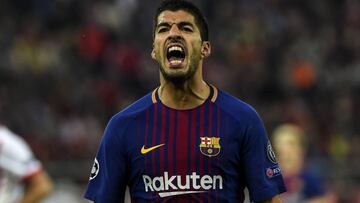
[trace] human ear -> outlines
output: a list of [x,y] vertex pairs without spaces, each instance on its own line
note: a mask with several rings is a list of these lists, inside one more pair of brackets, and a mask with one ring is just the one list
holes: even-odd
[[202,44],[201,50],[201,54],[202,58],[206,58],[210,55],[211,51],[211,45],[209,41],[203,41]]
[[153,44],[151,53],[151,57],[155,60],[156,60],[156,55],[154,47],[154,44]]

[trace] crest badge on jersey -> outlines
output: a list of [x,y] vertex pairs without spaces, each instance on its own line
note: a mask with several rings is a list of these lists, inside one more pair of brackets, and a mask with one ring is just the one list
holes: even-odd
[[220,144],[220,138],[214,137],[200,137],[200,143],[199,148],[200,146],[200,152],[204,155],[209,157],[213,157],[218,155],[220,152],[221,147]]
[[90,180],[94,179],[97,175],[99,171],[99,164],[96,158],[95,158],[93,166],[91,172],[90,176]]

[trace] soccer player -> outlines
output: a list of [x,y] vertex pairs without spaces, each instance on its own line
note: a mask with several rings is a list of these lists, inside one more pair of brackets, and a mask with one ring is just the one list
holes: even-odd
[[272,139],[274,144],[274,148],[278,155],[278,159],[281,164],[283,174],[288,191],[283,194],[282,198],[285,203],[330,203],[335,201],[333,196],[330,192],[326,192],[323,181],[320,179],[319,175],[305,165],[306,157],[306,151],[305,132],[299,127],[293,124],[286,123],[279,126],[275,129],[272,135]]
[[52,182],[42,167],[40,162],[35,159],[30,149],[23,139],[22,139],[4,126],[0,125],[0,203],[37,203],[52,191]]
[[151,55],[160,65],[160,86],[113,117],[107,125],[92,169],[85,197],[98,203],[123,202],[125,188],[129,185],[132,202],[140,203],[145,202],[243,202],[244,196],[243,191],[246,186],[249,190],[252,202],[281,202],[278,194],[285,191],[280,169],[260,118],[251,106],[205,82],[202,76],[203,60],[209,56],[211,52],[207,24],[199,9],[191,3],[181,0],[165,0],[159,5],[154,19],[153,48]]

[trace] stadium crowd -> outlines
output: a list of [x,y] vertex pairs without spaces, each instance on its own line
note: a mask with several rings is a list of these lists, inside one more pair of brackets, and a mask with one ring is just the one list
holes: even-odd
[[[152,18],[156,4],[152,1],[127,0],[3,0],[0,7],[0,120],[30,143],[35,153],[43,162],[55,180],[73,181],[80,188],[86,184],[90,168],[104,127],[111,116],[157,86],[158,68],[150,56],[152,44]],[[251,0],[203,1],[197,0],[197,4],[201,7],[208,19],[210,27],[210,38],[213,50],[212,55],[205,63],[205,78],[219,88],[228,91],[254,106],[262,117],[270,135],[274,128],[284,122],[296,123],[305,130],[310,143],[308,156],[309,164],[318,170],[326,181],[328,189],[336,193],[340,202],[360,202],[360,18],[360,2],[356,0],[273,0],[255,1]]]

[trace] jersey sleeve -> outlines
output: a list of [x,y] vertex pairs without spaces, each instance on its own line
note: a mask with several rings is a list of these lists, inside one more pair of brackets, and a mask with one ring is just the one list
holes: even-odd
[[103,135],[92,169],[87,189],[84,197],[97,203],[122,203],[124,200],[127,178],[126,180],[126,158],[124,146],[122,138],[127,124],[112,118],[108,124]]
[[244,170],[247,187],[249,191],[251,201],[261,201],[269,199],[276,195],[286,191],[279,164],[277,163],[275,155],[272,149],[271,144],[266,133],[264,126],[259,116],[254,111],[254,115],[245,132],[242,150],[243,170]]
[[30,148],[24,140],[9,130],[5,129],[6,130],[2,129],[0,133],[0,165],[2,169],[8,172],[19,179],[24,180],[40,171],[41,171],[42,167],[40,162],[35,158]]

